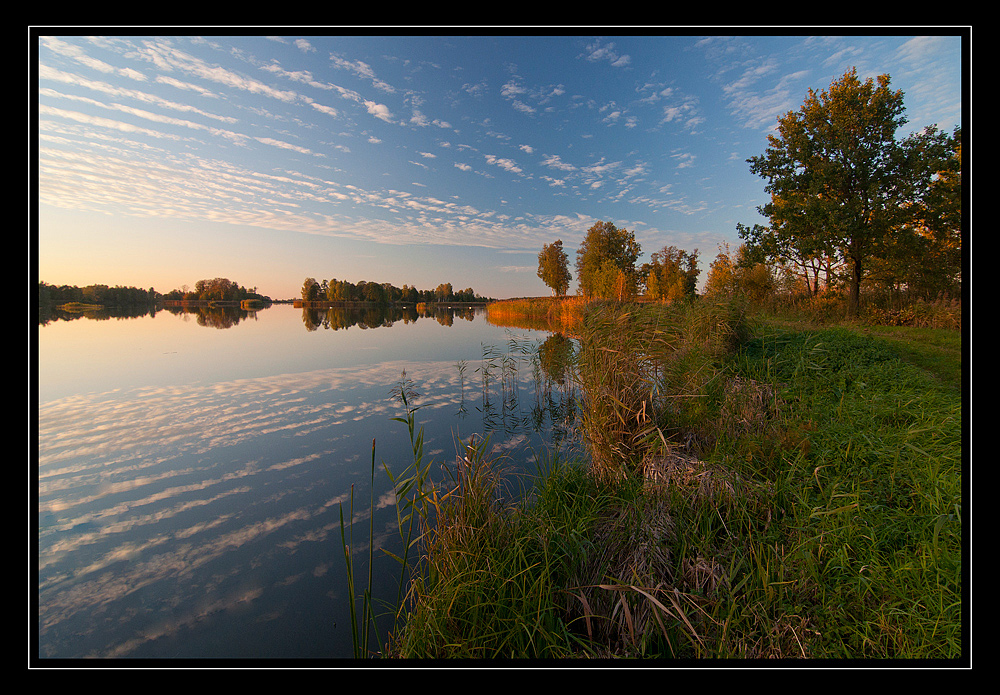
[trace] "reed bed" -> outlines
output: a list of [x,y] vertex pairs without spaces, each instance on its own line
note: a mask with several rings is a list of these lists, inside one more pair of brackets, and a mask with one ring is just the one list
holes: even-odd
[[710,446],[714,437],[712,417],[726,386],[722,361],[748,338],[752,331],[746,313],[739,304],[705,301],[670,304],[605,304],[592,306],[581,325],[581,348],[577,359],[580,382],[587,398],[583,413],[583,429],[591,447],[594,466],[603,471],[636,470],[647,456],[680,448],[695,453]]
[[487,306],[487,320],[496,325],[559,331],[569,333],[578,325],[591,302],[581,297],[549,297],[512,299],[493,302]]
[[[963,307],[961,299],[943,294],[933,299],[928,299],[869,290],[862,294],[860,310],[855,323],[871,326],[903,326],[921,328],[948,329],[959,332],[963,326]],[[774,316],[798,321],[807,320],[815,324],[831,326],[843,323],[848,315],[848,297],[843,291],[829,290],[817,295],[802,293],[787,293],[775,294],[762,302],[761,308]]]

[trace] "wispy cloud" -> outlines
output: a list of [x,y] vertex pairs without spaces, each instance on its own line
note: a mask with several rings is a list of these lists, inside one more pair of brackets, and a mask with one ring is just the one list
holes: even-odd
[[514,161],[508,158],[498,157],[488,153],[485,158],[488,163],[515,174],[519,174],[523,173],[523,169],[517,165]]
[[586,49],[585,58],[592,62],[607,61],[614,67],[623,67],[629,65],[631,59],[629,55],[623,55],[618,53],[615,49],[615,43],[602,43],[599,39],[587,45]]
[[[167,99],[141,90],[120,87],[101,81],[95,81],[42,64],[38,68],[40,80],[89,90],[112,99],[129,99],[172,111],[193,114],[228,123],[236,123],[236,118],[216,114],[185,103]],[[51,97],[80,100],[84,98],[61,93],[53,89],[40,88],[41,93]],[[109,109],[124,110],[125,106],[115,103],[109,104],[91,99],[90,104],[102,106]],[[189,86],[175,80],[166,82],[178,88],[189,88]],[[207,90],[197,90],[201,93],[208,94]]]
[[[118,69],[104,61],[96,59],[87,54],[80,46],[70,44],[58,38],[50,36],[39,36],[39,42],[53,52],[71,59],[83,66],[106,74],[119,73]],[[141,74],[133,70],[120,73],[135,79],[145,79]]]
[[355,75],[370,81],[375,88],[388,93],[393,93],[396,91],[394,87],[378,78],[370,65],[362,61],[350,61],[340,56],[331,54],[330,57],[330,62],[333,67],[346,70]]
[[296,101],[299,97],[294,91],[278,89],[259,80],[238,73],[218,65],[214,65],[175,47],[169,43],[149,40],[144,42],[137,52],[138,56],[160,69],[168,72],[179,71],[217,84],[221,86],[271,98],[287,103]]

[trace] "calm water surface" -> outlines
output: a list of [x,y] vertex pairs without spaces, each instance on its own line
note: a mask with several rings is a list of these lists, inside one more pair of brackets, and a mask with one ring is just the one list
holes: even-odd
[[[516,472],[534,473],[536,457],[550,447],[572,446],[573,388],[543,356],[561,352],[566,341],[560,335],[489,325],[482,309],[389,315],[378,311],[306,311],[284,304],[254,313],[160,313],[134,318],[52,320],[38,327],[37,563],[38,597],[37,651],[41,658],[350,658],[352,645],[339,514],[349,519],[352,488],[356,536],[367,541],[370,513],[374,514],[375,546],[398,552],[398,533],[390,479],[379,469],[371,490],[372,440],[378,464],[399,472],[412,461],[405,426],[390,419],[405,414],[394,394],[403,373],[416,392],[417,420],[425,429],[425,454],[446,465],[455,459],[457,438],[484,435]],[[394,597],[399,565],[377,549],[375,596]],[[367,576],[367,546],[356,549],[357,575]]]

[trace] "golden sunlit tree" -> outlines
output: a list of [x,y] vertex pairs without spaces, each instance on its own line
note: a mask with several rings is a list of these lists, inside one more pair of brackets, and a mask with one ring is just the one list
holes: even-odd
[[603,260],[602,264],[592,279],[591,290],[593,297],[623,301],[636,296],[636,274],[623,271],[612,259],[608,258]]
[[697,249],[690,253],[671,245],[651,254],[651,261],[642,265],[639,273],[645,285],[647,297],[672,302],[695,296],[697,280],[699,274]]
[[301,290],[301,299],[306,302],[318,301],[324,298],[321,293],[321,285],[315,278],[309,277],[304,280]]
[[552,290],[555,295],[560,296],[566,295],[572,277],[568,267],[568,258],[563,248],[561,240],[556,240],[552,245],[545,244],[538,256],[538,265],[537,276]]
[[725,244],[719,248],[719,252],[710,266],[703,294],[708,297],[740,297],[756,303],[764,302],[774,291],[775,282],[770,270],[765,263],[759,261],[748,253],[747,245],[740,245],[734,255],[730,253],[729,246]]
[[736,273],[735,264],[729,253],[728,243],[725,247],[721,246],[715,259],[710,265],[703,293],[707,297],[727,297],[734,296],[737,291]]
[[576,252],[577,258],[576,264],[579,292],[586,297],[602,297],[611,298],[617,295],[622,296],[630,290],[634,293],[636,278],[636,270],[635,266],[642,249],[634,237],[634,233],[618,228],[611,222],[600,221],[594,224],[588,231],[584,240]]

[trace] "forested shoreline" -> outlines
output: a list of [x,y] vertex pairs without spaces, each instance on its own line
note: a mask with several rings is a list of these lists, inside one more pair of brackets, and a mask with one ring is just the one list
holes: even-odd
[[162,294],[152,287],[145,289],[130,286],[95,284],[82,287],[71,285],[54,285],[39,280],[37,298],[38,306],[52,306],[68,304],[94,305],[106,308],[122,308],[152,306],[158,304],[170,304],[200,302],[232,303],[237,304],[246,301],[257,301],[266,304],[273,300],[256,292],[256,287],[249,289],[227,278],[216,278],[209,280],[199,280],[192,289],[185,285]]
[[433,289],[421,289],[405,284],[400,288],[386,282],[379,283],[362,280],[356,283],[345,280],[332,279],[319,281],[312,277],[307,277],[303,283],[300,294],[300,301],[307,305],[338,303],[411,304],[448,302],[467,303],[488,303],[491,299],[477,294],[471,287],[455,291],[451,283],[441,283]]

